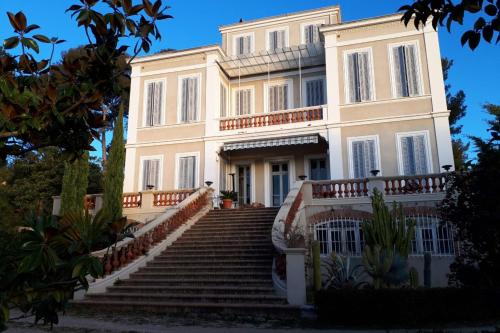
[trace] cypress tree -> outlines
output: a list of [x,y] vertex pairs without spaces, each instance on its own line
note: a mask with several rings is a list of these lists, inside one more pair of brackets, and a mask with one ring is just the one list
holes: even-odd
[[105,214],[105,216],[113,221],[122,217],[123,193],[124,172],[125,156],[123,118],[124,108],[122,103],[120,106],[119,113],[116,119],[109,156],[106,166],[104,181],[104,190],[103,207]]
[[83,211],[84,207],[84,198],[86,194],[88,185],[89,164],[88,163],[88,153],[85,153],[81,158],[71,162],[69,161],[65,162],[65,168],[63,178],[61,198],[61,216],[72,211]]

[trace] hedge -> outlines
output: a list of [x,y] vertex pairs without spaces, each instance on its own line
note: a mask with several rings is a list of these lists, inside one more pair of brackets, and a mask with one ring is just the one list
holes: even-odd
[[414,326],[426,326],[432,324],[446,324],[487,322],[500,320],[500,289],[474,289],[440,288],[425,289],[382,289],[378,290],[370,289],[348,290],[350,289],[318,291],[315,298],[319,322],[329,325],[380,326]]

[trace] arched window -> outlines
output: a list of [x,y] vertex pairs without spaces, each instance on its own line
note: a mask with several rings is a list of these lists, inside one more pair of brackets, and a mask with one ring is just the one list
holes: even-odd
[[412,255],[422,255],[426,252],[430,252],[434,255],[442,256],[455,255],[454,244],[454,239],[452,229],[449,224],[442,223],[438,216],[432,215],[417,215],[408,217],[414,219],[416,223],[414,239],[412,243]]
[[326,255],[333,252],[341,255],[350,256],[361,256],[364,243],[363,232],[362,234],[361,225],[362,221],[351,218],[338,217],[325,221],[321,221],[314,225],[314,239],[320,242],[320,255]]

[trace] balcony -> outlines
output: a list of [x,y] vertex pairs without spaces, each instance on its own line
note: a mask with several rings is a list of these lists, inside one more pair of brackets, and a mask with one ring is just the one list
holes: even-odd
[[248,115],[229,117],[220,119],[220,131],[235,130],[253,128],[259,128],[278,125],[282,125],[323,120],[326,112],[326,107],[322,106],[317,106],[313,107],[303,108],[281,111]]

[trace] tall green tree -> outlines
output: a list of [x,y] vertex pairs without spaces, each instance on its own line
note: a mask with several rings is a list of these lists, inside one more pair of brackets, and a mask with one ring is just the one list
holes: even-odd
[[78,212],[84,210],[84,198],[87,192],[89,170],[88,153],[85,153],[81,158],[74,161],[67,161],[65,164],[65,169],[62,186],[61,197],[61,216],[71,212]]
[[114,128],[112,141],[109,156],[109,160],[107,161],[104,180],[104,189],[103,208],[106,216],[112,220],[116,220],[122,217],[123,197],[124,168],[125,160],[125,152],[124,139],[123,120],[124,108],[120,105],[119,113]]
[[477,163],[472,165],[467,173],[461,173],[451,174],[450,185],[447,189],[447,194],[441,208],[442,219],[454,226],[456,231],[456,235],[460,248],[455,261],[451,267],[450,284],[459,286],[500,287],[500,224],[500,211],[498,207],[500,200],[500,149],[500,105],[486,104],[485,109],[494,118],[488,122],[490,138],[486,140],[476,137],[472,138],[477,151]]
[[442,61],[443,75],[445,83],[446,97],[448,109],[450,112],[449,120],[450,126],[450,130],[452,137],[452,147],[454,155],[455,168],[458,170],[466,169],[468,156],[467,152],[469,148],[469,143],[464,142],[460,137],[463,127],[460,123],[461,119],[465,116],[467,107],[465,101],[466,96],[463,90],[460,90],[455,93],[452,93],[451,86],[448,81],[450,69],[453,67],[453,60],[447,58],[443,58]]

